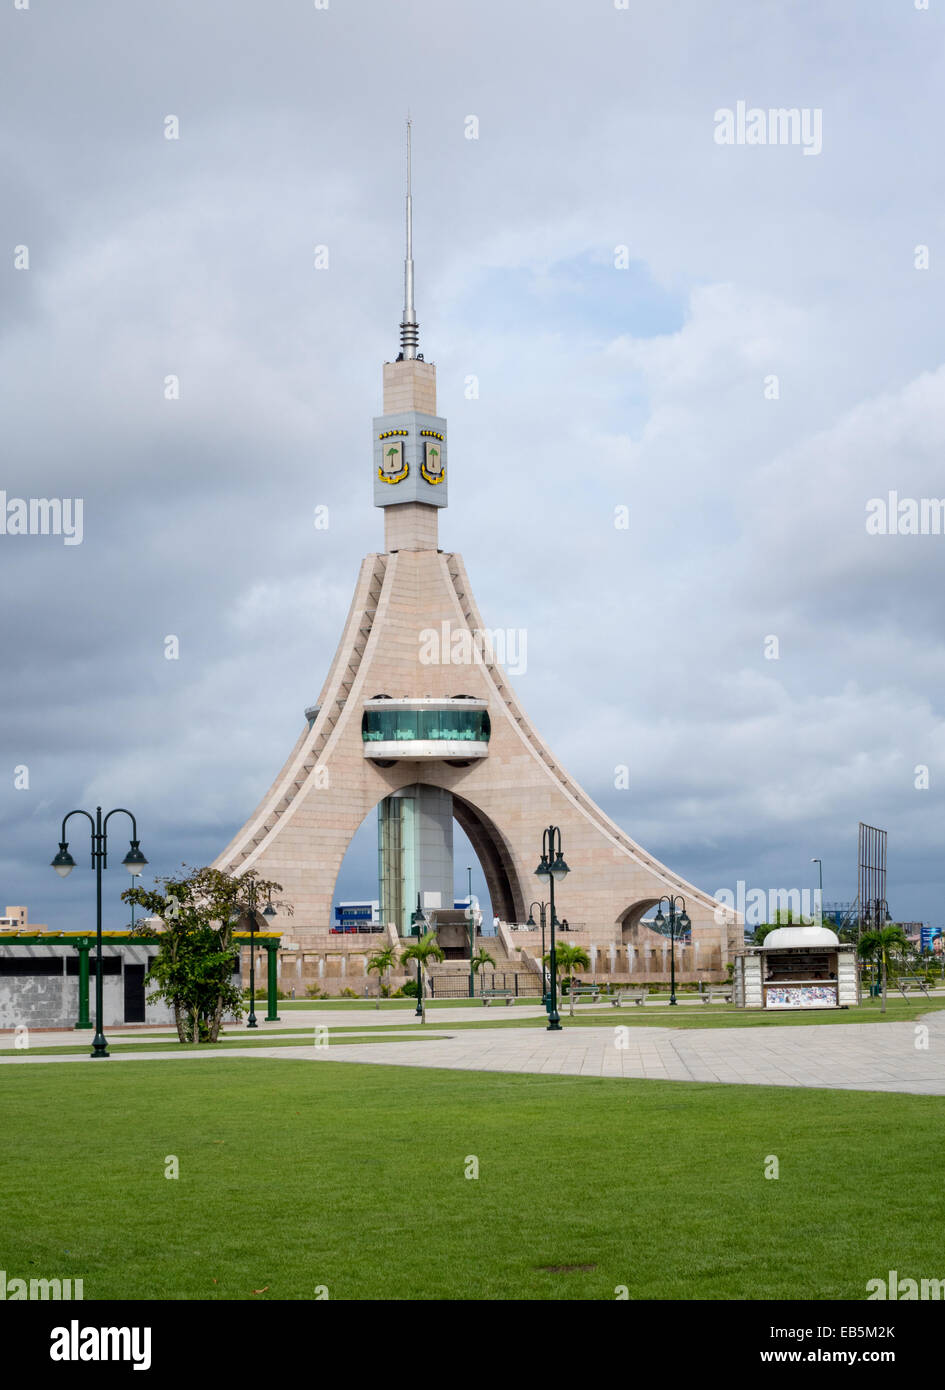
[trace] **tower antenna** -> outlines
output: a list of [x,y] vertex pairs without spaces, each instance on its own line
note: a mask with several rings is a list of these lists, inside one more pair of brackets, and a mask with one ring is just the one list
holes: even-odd
[[411,120],[408,112],[406,124],[406,245],[405,268],[405,292],[403,318],[400,328],[401,342],[401,355],[404,360],[416,359],[419,337],[414,298],[414,271],[412,240],[411,149]]

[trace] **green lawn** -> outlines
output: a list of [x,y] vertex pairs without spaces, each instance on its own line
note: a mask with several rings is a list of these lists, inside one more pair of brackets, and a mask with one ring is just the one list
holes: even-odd
[[[933,1174],[939,1166],[945,1099],[907,1095],[475,1073],[222,1057],[212,1063],[128,1062],[114,1068],[48,1065],[0,1068],[4,1188],[0,1264],[9,1277],[83,1277],[86,1298],[307,1299],[323,1284],[332,1299],[613,1299],[616,1286],[626,1284],[632,1298],[864,1298],[866,1281],[895,1269],[903,1276],[944,1277],[941,1238],[945,1201],[940,1186],[904,1181],[904,1173]],[[778,1155],[780,1179],[764,1179],[766,1156]],[[180,1159],[180,1179],[164,1178],[166,1155]],[[463,1176],[469,1154],[480,1161],[478,1181]]]
[[[657,1027],[766,1027],[895,1022],[909,1021],[930,1012],[945,1009],[945,997],[914,996],[907,1000],[898,995],[888,997],[886,1014],[882,1014],[880,999],[870,998],[857,1006],[843,1009],[789,1010],[740,1009],[727,1004],[663,1006],[622,1005],[618,1009],[606,1001],[596,1005],[580,1004],[573,1019],[569,1016],[567,999],[559,1000],[559,1014],[564,1025],[620,1023]],[[477,1019],[445,1024],[452,1030],[458,1027],[542,1026],[540,1015],[522,1016],[516,1009],[505,1006],[484,1008],[479,1000],[466,999],[427,1001],[427,1010],[466,1008],[475,1010]],[[377,1013],[373,1003],[362,999],[358,1001],[279,1001],[279,1012],[294,1010],[325,1010],[342,1016],[368,1008]],[[408,1010],[411,1016],[415,1015],[415,1001],[382,1001],[382,1011]],[[537,1009],[540,1002],[536,997],[515,1000],[516,1005]]]
[[[312,1030],[285,1037],[277,1031],[274,1035],[250,1034],[244,1037],[223,1037],[216,1043],[180,1043],[176,1035],[159,1041],[147,1037],[140,1041],[107,1040],[109,1054],[128,1052],[218,1052],[244,1048],[311,1047],[315,1045]],[[320,1040],[320,1045],[329,1046],[443,1040],[451,1034],[435,1033],[430,1027],[390,1034],[386,1028],[375,1029],[369,1034],[346,1035],[352,1030],[334,1029]],[[81,1045],[37,1047],[29,1049],[29,1057],[42,1055],[65,1056],[69,1055],[90,1056],[92,1049],[91,1040]]]
[[[725,1005],[703,1006],[696,1010],[662,1011],[658,1013],[635,1007],[583,1007],[572,1019],[565,1010],[561,1015],[562,1027],[636,1026],[680,1029],[755,1028],[905,1022],[945,1009],[945,999],[922,1000],[889,1000],[886,1014],[881,1014],[879,1000],[871,999],[856,1009],[775,1011],[733,1009]],[[180,1044],[175,1033],[109,1036],[109,1049],[115,1051],[131,1051],[285,1045],[300,1046],[313,1037],[314,1027],[300,1019],[295,1028],[261,1024],[258,1031],[235,1033],[233,1025],[223,1031],[219,1044]],[[327,1024],[329,1046],[349,1042],[394,1041],[389,1033],[425,1037],[437,1021],[420,1024],[412,1011],[400,1022],[359,1024],[355,1014],[349,1022]],[[509,1015],[505,1008],[470,1020],[438,1023],[452,1034],[460,1030],[505,1027],[542,1029],[547,1026],[543,1016]],[[86,1031],[80,1043],[72,1033],[66,1043],[30,1048],[30,1055],[64,1055],[88,1053],[91,1049],[91,1033]],[[344,1036],[370,1030],[370,1038]],[[15,1054],[15,1049],[5,1048],[7,1055]]]

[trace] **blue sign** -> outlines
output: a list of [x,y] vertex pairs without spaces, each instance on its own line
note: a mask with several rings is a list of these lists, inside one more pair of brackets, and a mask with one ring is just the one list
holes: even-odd
[[933,951],[934,947],[933,943],[935,939],[943,937],[943,929],[924,926],[920,928],[920,949],[923,953]]
[[336,921],[341,922],[366,921],[371,922],[373,918],[373,907],[371,903],[365,904],[354,904],[336,905],[334,910]]

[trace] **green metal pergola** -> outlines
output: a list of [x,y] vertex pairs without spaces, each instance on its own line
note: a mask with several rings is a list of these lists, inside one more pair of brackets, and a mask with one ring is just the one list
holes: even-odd
[[[71,945],[79,955],[79,1005],[76,1029],[89,1029],[94,1026],[90,1018],[90,953],[95,943],[94,934],[75,932],[25,932],[14,930],[0,932],[0,944],[17,945]],[[267,1009],[266,1021],[280,1021],[277,1011],[277,956],[281,941],[281,932],[255,932],[256,943],[267,950]],[[160,936],[135,934],[125,931],[102,932],[103,945],[131,945],[158,946],[161,940]],[[250,934],[246,932],[234,932],[233,941],[240,949],[250,944]]]

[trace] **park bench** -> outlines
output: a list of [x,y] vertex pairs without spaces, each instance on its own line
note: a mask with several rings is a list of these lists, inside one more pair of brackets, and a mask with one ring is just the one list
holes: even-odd
[[907,979],[897,978],[896,983],[900,992],[904,998],[908,998],[908,992],[910,988],[914,991],[921,990],[926,996],[930,998],[929,988],[926,982],[922,980],[911,978]]
[[483,1006],[489,1006],[494,1000],[503,1000],[508,1005],[512,1004],[515,996],[510,992],[499,990],[484,990],[481,995]]
[[731,1003],[732,997],[732,988],[730,984],[726,986],[709,986],[701,993],[701,1002],[704,1004],[710,1004],[716,1002],[722,1002]]
[[648,987],[640,986],[618,991],[611,1000],[612,1006],[619,1007],[625,1002],[640,1005],[644,1004],[649,992]]
[[576,986],[573,991],[573,997],[576,1002],[589,997],[591,1002],[597,1002],[600,997],[601,990],[599,986]]

